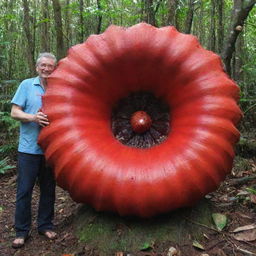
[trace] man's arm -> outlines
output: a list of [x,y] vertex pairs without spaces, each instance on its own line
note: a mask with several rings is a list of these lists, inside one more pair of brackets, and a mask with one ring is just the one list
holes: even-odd
[[16,120],[23,122],[33,122],[37,123],[41,126],[44,127],[48,125],[49,125],[49,121],[47,117],[43,112],[39,111],[35,114],[33,114],[25,113],[20,106],[13,104],[11,110],[11,117]]

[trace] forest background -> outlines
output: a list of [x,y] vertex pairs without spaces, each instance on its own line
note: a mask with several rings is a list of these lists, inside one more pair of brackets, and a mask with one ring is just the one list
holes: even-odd
[[[18,85],[22,80],[35,75],[35,62],[39,52],[49,51],[55,54],[59,60],[67,55],[68,49],[74,45],[84,42],[91,34],[99,34],[103,32],[112,24],[120,26],[131,26],[140,22],[146,22],[157,27],[173,25],[181,32],[195,35],[204,48],[213,51],[221,56],[225,70],[236,82],[241,89],[240,106],[245,115],[239,126],[241,137],[237,150],[238,156],[235,161],[235,168],[232,172],[231,177],[212,199],[217,210],[227,213],[230,219],[228,230],[234,229],[235,225],[245,225],[255,220],[256,194],[255,178],[256,174],[256,138],[256,67],[256,0],[0,0],[0,188],[0,229],[3,230],[0,240],[0,246],[6,255],[11,255],[8,243],[13,235],[11,214],[14,204],[15,172],[18,130],[19,123],[10,118],[11,99]],[[77,247],[77,243],[68,235],[67,216],[75,212],[76,206],[63,195],[63,191],[59,191],[57,207],[59,222],[64,224],[59,225],[60,240],[48,247],[35,235],[26,252],[21,251],[19,255],[35,255],[34,250],[41,249],[47,255],[45,250],[53,251],[57,248],[60,253],[64,251],[62,244],[64,236],[66,251],[71,251],[69,247]],[[218,236],[209,236],[211,241],[214,245],[208,244],[209,252],[215,248],[220,249],[219,240],[225,241],[221,253],[216,255],[230,255],[235,250],[244,253],[241,248],[236,246],[237,241],[230,242],[230,235],[227,241],[221,232],[217,232]],[[239,212],[253,217],[247,218],[247,222],[243,221]],[[247,251],[255,251],[255,246],[247,243]],[[224,203],[229,205],[224,209],[219,206]],[[105,240],[100,237],[95,243]],[[97,255],[92,252],[83,255]],[[64,198],[66,207],[62,207]],[[88,219],[96,219],[94,215]],[[111,228],[111,236],[114,234]]]
[[215,52],[221,56],[226,71],[237,83],[241,89],[240,105],[244,113],[244,118],[241,125],[242,136],[249,129],[254,129],[256,121],[255,113],[256,99],[256,71],[255,67],[256,61],[256,10],[255,6],[256,0],[117,0],[0,0],[0,140],[0,172],[4,172],[9,169],[8,161],[17,148],[17,134],[18,122],[13,121],[9,116],[10,108],[10,101],[20,81],[35,74],[35,62],[39,52],[51,51],[57,56],[58,60],[66,56],[68,49],[75,44],[82,43],[92,34],[99,34],[112,24],[123,26],[130,26],[143,21],[158,27],[173,25],[181,32],[195,35],[204,48]]

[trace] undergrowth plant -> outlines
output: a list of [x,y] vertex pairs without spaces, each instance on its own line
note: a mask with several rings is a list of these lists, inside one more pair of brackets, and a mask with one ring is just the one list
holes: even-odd
[[1,168],[6,165],[6,157],[11,160],[16,153],[17,149],[18,133],[19,122],[15,121],[10,117],[11,105],[11,99],[20,81],[12,80],[5,80],[0,82],[0,154]]
[[17,148],[18,132],[19,122],[16,121],[11,118],[9,113],[7,112],[0,112],[0,118],[1,122],[0,127],[0,160],[5,157],[8,156],[13,155]]
[[15,168],[15,167],[14,165],[10,165],[9,162],[10,161],[9,157],[5,157],[4,159],[0,160],[0,174],[4,174],[9,170],[11,170]]

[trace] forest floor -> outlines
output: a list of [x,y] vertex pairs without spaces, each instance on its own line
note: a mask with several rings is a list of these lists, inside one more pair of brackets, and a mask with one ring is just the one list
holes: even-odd
[[[167,241],[157,241],[149,246],[144,246],[143,250],[121,252],[101,253],[98,248],[94,245],[80,241],[77,235],[77,231],[74,223],[78,212],[82,206],[73,202],[67,193],[58,187],[55,210],[55,222],[58,238],[54,241],[49,241],[45,239],[37,233],[35,220],[39,191],[37,185],[34,190],[32,206],[33,212],[33,226],[31,236],[24,247],[18,250],[11,249],[11,243],[15,235],[13,224],[13,220],[15,203],[16,181],[16,174],[15,170],[9,172],[0,176],[0,256],[9,256],[13,255],[18,256],[58,256],[69,255],[80,256],[84,255],[89,256],[107,255],[126,256],[146,255],[171,256],[177,255],[184,256],[191,256],[195,255],[202,256],[229,256],[256,255],[256,189],[255,185],[256,169],[256,158],[247,158],[236,157],[232,172],[222,184],[218,190],[206,196],[207,200],[211,205],[212,212],[219,213],[227,217],[227,224],[220,222],[219,225],[223,224],[223,230],[218,230],[215,224],[209,226],[199,223],[193,223],[195,229],[200,226],[203,233],[203,238],[198,241],[190,240],[183,244]],[[234,232],[238,227],[241,231]],[[113,230],[113,232],[118,232],[118,230]]]

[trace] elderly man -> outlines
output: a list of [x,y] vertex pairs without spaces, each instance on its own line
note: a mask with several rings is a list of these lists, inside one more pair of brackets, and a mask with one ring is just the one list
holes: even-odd
[[47,238],[52,239],[56,238],[56,234],[53,230],[53,223],[55,195],[55,180],[51,169],[46,164],[43,153],[37,142],[38,135],[40,131],[41,127],[47,126],[49,122],[46,115],[40,109],[42,106],[42,97],[47,87],[47,77],[54,71],[56,64],[56,57],[50,53],[41,53],[38,58],[36,64],[36,69],[38,76],[34,78],[27,79],[21,82],[12,100],[11,117],[21,122],[20,129],[20,133],[18,151],[18,166],[17,189],[16,200],[15,223],[16,237],[11,246],[16,249],[22,247],[29,236],[31,224],[31,203],[33,188],[38,178],[40,189],[40,196],[37,223],[38,232]]

